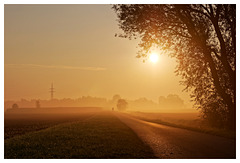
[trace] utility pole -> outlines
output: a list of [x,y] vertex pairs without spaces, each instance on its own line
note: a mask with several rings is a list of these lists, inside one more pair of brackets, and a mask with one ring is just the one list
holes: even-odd
[[51,100],[53,100],[53,95],[55,91],[54,90],[55,88],[53,86],[53,82],[51,85],[50,91],[49,91],[51,95]]

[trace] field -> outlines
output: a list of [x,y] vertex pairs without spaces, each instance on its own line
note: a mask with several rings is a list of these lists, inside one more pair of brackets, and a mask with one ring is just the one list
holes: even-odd
[[69,110],[63,112],[63,108],[51,108],[33,109],[27,108],[29,109],[21,109],[23,108],[14,110],[12,109],[5,113],[4,118],[4,139],[7,139],[13,137],[17,135],[22,135],[29,132],[38,131],[44,129],[63,123],[77,121],[81,121],[86,119],[92,116],[96,113],[100,111],[95,108],[86,108],[84,109],[89,109],[91,111],[83,111],[83,109],[79,108],[65,108]]
[[199,113],[155,113],[135,112],[129,112],[127,113],[136,118],[151,122],[157,123],[174,127],[186,129],[194,131],[206,133],[227,138],[234,139],[236,138],[236,132],[231,131],[222,129],[219,129],[211,127],[202,120]]
[[[110,112],[99,112],[95,114],[88,113],[73,115],[66,117],[57,116],[55,119],[51,119],[49,115],[44,118],[32,117],[33,122],[29,124],[30,120],[23,121],[19,119],[19,127],[23,130],[27,130],[20,135],[16,134],[5,139],[4,148],[5,152],[4,153],[5,158],[155,158],[151,149],[141,141],[133,131],[125,125]],[[5,124],[10,129],[14,121]],[[28,130],[26,126],[28,123],[33,129]],[[40,130],[41,127],[36,127],[39,122],[40,126],[45,127],[45,129]],[[41,124],[46,123],[46,118],[48,121],[45,126]],[[9,122],[9,118],[7,118],[6,122]],[[36,128],[40,129],[36,132]],[[16,120],[15,125],[18,124]]]
[[236,134],[228,131],[210,128],[204,124],[197,113],[154,113],[132,112],[122,112],[121,114],[116,111],[106,111],[95,109],[86,111],[82,110],[70,109],[64,112],[63,109],[56,108],[49,111],[26,109],[7,112],[5,114],[5,127],[4,154],[5,158],[156,158],[151,147],[151,148],[138,137],[135,132],[119,120],[117,115],[126,114],[145,121],[191,130],[234,139]]
[[80,114],[35,114],[9,115],[5,115],[5,118],[4,123],[5,121],[4,130],[4,139],[7,139],[18,135],[22,135],[27,133],[30,132],[37,131],[51,127],[63,123],[78,121],[84,120],[92,116],[94,114],[92,113],[84,113]]

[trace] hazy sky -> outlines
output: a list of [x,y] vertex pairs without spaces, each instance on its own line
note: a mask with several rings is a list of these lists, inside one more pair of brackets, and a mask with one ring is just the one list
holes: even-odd
[[52,81],[56,89],[55,98],[77,98],[84,95],[96,96],[110,98],[115,94],[120,94],[123,98],[134,99],[141,97],[145,97],[153,100],[157,102],[159,96],[166,96],[169,94],[178,94],[187,102],[189,99],[189,94],[182,92],[183,86],[179,86],[180,77],[175,76],[174,71],[176,64],[174,60],[161,53],[158,63],[147,62],[143,64],[142,60],[135,57],[138,50],[137,46],[138,41],[129,40],[121,38],[114,37],[115,33],[121,32],[118,27],[115,14],[110,5],[5,5],[5,24],[4,22],[5,33],[5,100],[18,100],[22,98],[32,99],[30,98],[50,99],[49,89]]

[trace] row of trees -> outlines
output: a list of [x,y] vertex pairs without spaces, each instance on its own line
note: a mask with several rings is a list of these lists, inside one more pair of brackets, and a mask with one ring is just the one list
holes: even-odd
[[[137,100],[127,100],[123,99],[120,95],[116,94],[110,100],[103,98],[98,97],[84,96],[80,98],[76,99],[67,98],[61,99],[46,100],[32,99],[30,100],[22,99],[19,101],[5,101],[4,103],[4,107],[5,109],[10,108],[17,108],[12,105],[15,104],[21,108],[30,108],[37,107],[35,108],[46,107],[59,107],[57,106],[66,107],[81,107],[79,106],[87,107],[91,107],[93,106],[109,108],[110,107],[117,107],[117,104],[120,103],[119,106],[126,105],[127,107],[127,105],[133,110],[137,110],[141,111],[142,110],[157,111],[160,109],[169,109],[173,108],[180,109],[185,107],[184,102],[178,95],[174,94],[170,94],[167,96],[160,96],[159,99],[159,103],[155,103],[155,102],[144,97],[136,99]],[[128,103],[126,104],[123,103]]]
[[124,5],[112,5],[117,15],[119,27],[123,30],[123,34],[118,34],[118,36],[131,39],[139,38],[141,41],[139,44],[140,50],[137,57],[141,57],[146,58],[152,46],[157,45],[164,53],[176,58],[178,63],[176,74],[181,76],[183,80],[180,84],[185,85],[185,90],[191,92],[191,96],[195,102],[195,106],[200,109],[204,118],[209,121],[213,126],[224,127],[234,130],[236,129],[236,5],[222,4],[195,4],[179,5],[161,4],[155,5],[149,4],[141,5],[128,4]]
[[[128,103],[125,99],[123,99],[118,95],[114,95],[112,101],[111,99],[111,104],[113,105],[117,105],[116,106],[119,111],[125,111],[127,109]],[[37,100],[35,102],[36,109],[37,107],[39,110],[40,106],[40,102],[41,101]],[[12,106],[12,109],[17,109],[19,108],[18,104],[14,103]],[[93,103],[92,105],[94,105]]]
[[62,106],[73,107],[88,106],[92,106],[105,107],[109,103],[107,99],[106,98],[87,96],[83,96],[81,97],[76,99],[68,98],[59,99],[47,100],[33,99],[29,100],[25,99],[21,99],[20,101],[5,101],[4,104],[5,109],[7,108],[11,108],[14,103],[18,104],[21,107],[35,107],[36,105],[36,103],[38,100],[42,107],[53,107]]
[[127,108],[127,106],[129,106],[131,110],[146,111],[150,111],[148,112],[155,111],[161,111],[170,112],[174,111],[176,112],[180,112],[184,110],[188,109],[184,103],[184,99],[183,101],[178,95],[174,94],[170,94],[167,96],[160,96],[159,99],[158,104],[146,98],[140,98],[132,101],[130,100],[126,100],[121,98],[120,95],[114,95],[111,101],[112,106],[116,106],[118,109],[119,110],[126,110]]

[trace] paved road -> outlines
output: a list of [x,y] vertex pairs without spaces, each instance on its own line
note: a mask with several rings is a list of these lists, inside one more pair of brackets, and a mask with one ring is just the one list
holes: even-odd
[[160,158],[236,158],[236,151],[235,140],[228,139],[220,137],[202,133],[167,126],[148,122],[134,118],[128,115],[119,113],[114,114],[124,123],[128,126],[146,143],[152,148],[156,156]]

